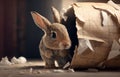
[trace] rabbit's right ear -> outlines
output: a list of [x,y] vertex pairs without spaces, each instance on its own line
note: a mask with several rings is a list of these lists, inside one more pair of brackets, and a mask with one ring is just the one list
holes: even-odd
[[44,30],[47,30],[47,26],[49,26],[51,24],[48,19],[42,16],[38,13],[34,11],[32,11],[31,14],[34,21],[36,25],[40,28]]
[[61,23],[62,18],[61,17],[59,12],[55,7],[51,7],[54,18],[54,21],[58,23]]

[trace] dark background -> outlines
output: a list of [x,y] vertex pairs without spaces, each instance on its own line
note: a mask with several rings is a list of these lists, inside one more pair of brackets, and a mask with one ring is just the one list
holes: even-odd
[[[74,1],[91,1],[102,2],[106,2],[109,0],[65,0],[67,1],[63,0],[0,0],[0,58],[3,57],[8,56],[10,58],[14,56],[18,57],[20,56],[24,56],[28,58],[40,58],[38,46],[39,46],[39,43],[43,34],[43,31],[38,28],[34,23],[32,18],[30,14],[31,11],[35,11],[39,12],[39,13],[47,18],[52,22],[53,22],[51,11],[51,6],[55,6],[58,10],[61,10],[63,5],[68,3],[65,2]],[[113,0],[114,2],[119,3],[120,3],[119,0]]]

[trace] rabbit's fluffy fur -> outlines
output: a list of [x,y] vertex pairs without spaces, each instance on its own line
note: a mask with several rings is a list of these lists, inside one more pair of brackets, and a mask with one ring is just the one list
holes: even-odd
[[61,24],[60,23],[61,19],[58,11],[53,7],[52,6],[53,16],[54,14],[55,23],[53,23],[51,24],[49,20],[46,18],[42,16],[36,12],[31,12],[33,19],[37,26],[42,29],[45,33],[40,42],[39,48],[40,50],[40,54],[42,58],[45,62],[45,67],[48,68],[54,68],[55,66],[55,59],[58,63],[59,67],[61,67],[62,68],[71,58],[69,51],[69,49],[71,46],[71,41],[69,37],[69,35],[65,26]]

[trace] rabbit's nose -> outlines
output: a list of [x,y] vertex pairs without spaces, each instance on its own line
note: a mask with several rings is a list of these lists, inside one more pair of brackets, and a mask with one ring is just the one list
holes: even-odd
[[65,49],[69,49],[70,48],[70,44],[68,43],[64,44],[63,42],[63,45]]
[[71,46],[71,44],[66,42],[63,42],[59,44],[60,48],[63,49],[69,49]]

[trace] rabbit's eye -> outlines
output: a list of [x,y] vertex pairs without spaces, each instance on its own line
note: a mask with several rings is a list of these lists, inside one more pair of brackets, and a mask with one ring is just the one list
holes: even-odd
[[51,37],[55,39],[56,37],[56,32],[52,31],[51,33]]

